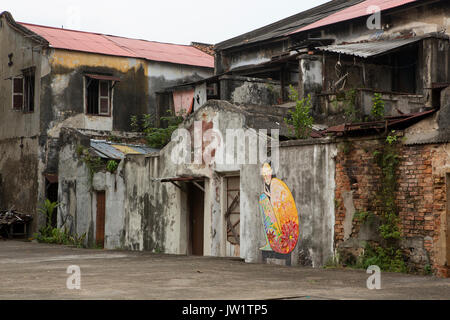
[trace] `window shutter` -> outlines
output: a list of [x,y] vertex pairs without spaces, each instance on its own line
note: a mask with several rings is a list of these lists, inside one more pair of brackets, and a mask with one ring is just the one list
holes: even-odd
[[13,81],[13,109],[15,110],[22,111],[24,102],[24,82],[22,77],[18,78],[14,78]]
[[109,115],[110,111],[109,112],[110,101],[109,86],[109,82],[105,81],[101,81],[100,83],[99,90],[99,114],[102,115]]

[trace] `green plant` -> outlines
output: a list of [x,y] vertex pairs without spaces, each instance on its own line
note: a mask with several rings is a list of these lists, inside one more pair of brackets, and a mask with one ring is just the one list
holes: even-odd
[[372,220],[376,217],[375,216],[373,213],[365,211],[359,211],[355,213],[354,217],[354,221],[357,221],[362,223],[369,222],[374,221]]
[[60,204],[57,202],[52,202],[48,199],[46,199],[46,200],[42,202],[40,207],[38,208],[38,212],[44,216],[46,220],[46,225],[40,229],[41,233],[47,236],[47,235],[51,234],[52,228],[53,215],[55,210]]
[[386,138],[386,142],[390,145],[391,145],[395,144],[398,140],[398,135],[397,137],[396,132],[394,129],[389,136]]
[[431,275],[433,274],[432,267],[430,264],[427,264],[424,269],[424,274],[427,275]]
[[84,248],[85,246],[86,233],[80,236],[76,235],[71,235],[67,229],[68,228],[61,229],[55,228],[51,228],[48,233],[44,234],[42,232],[39,234],[35,234],[35,238],[37,239],[39,243],[43,243],[61,245],[67,245],[74,246],[78,248]]
[[73,245],[80,248],[85,246],[84,245],[86,234],[81,236],[75,235],[73,236],[69,234],[67,228],[62,229],[54,228],[52,226],[52,218],[55,210],[60,204],[56,202],[51,202],[50,200],[46,199],[42,204],[38,210],[39,213],[45,216],[46,220],[46,225],[39,230],[40,233],[34,234],[34,238],[38,240],[38,242],[43,243],[65,245]]
[[107,162],[106,168],[108,172],[112,173],[112,174],[116,172],[117,169],[119,164],[118,163],[118,162],[114,160],[111,160]]
[[382,100],[382,95],[379,93],[375,93],[374,96],[373,100],[372,98],[373,105],[371,111],[372,116],[376,119],[379,120],[384,118],[385,114],[385,103],[383,99]]
[[[401,236],[401,232],[399,227],[400,221],[396,204],[396,192],[398,187],[397,176],[397,171],[400,161],[397,144],[398,141],[394,131],[386,140],[384,145],[378,150],[374,154],[375,161],[381,170],[380,187],[377,193],[377,202],[376,207],[379,208],[379,215],[381,220],[381,224],[378,231],[383,240],[378,246],[367,244],[363,254],[359,257],[357,265],[362,268],[366,268],[371,265],[378,265],[383,271],[400,272],[407,272],[407,270],[402,251],[399,244]],[[364,212],[363,216],[367,216]]]
[[132,115],[130,120],[131,122],[130,126],[131,124],[132,131],[139,132],[141,128],[139,122],[138,116],[134,115]]
[[362,269],[366,269],[370,266],[375,265],[380,267],[380,269],[386,272],[406,272],[407,270],[406,265],[403,259],[403,255],[400,249],[393,247],[387,247],[375,246],[367,243],[365,247],[364,252],[358,259],[356,266],[357,267]]
[[314,120],[311,114],[312,105],[311,102],[311,95],[309,95],[305,98],[299,100],[299,95],[297,91],[296,91],[291,84],[290,89],[290,99],[296,102],[296,106],[294,110],[289,111],[290,119],[285,118],[284,121],[289,126],[291,134],[292,134],[298,139],[308,139],[312,131]]
[[151,115],[146,114],[142,116],[142,120],[140,125],[137,117],[132,117],[132,121],[131,126],[138,131],[143,132],[146,136],[147,143],[150,147],[157,148],[162,148],[167,145],[170,141],[173,133],[184,120],[184,113],[180,112],[179,114],[175,115],[169,110],[167,116],[161,117],[161,121],[165,123],[168,126],[165,128],[156,128],[154,125],[154,120]]
[[341,263],[340,262],[340,258],[339,254],[335,254],[337,255],[330,257],[327,261],[324,266],[324,269],[332,269],[341,268],[343,267]]
[[114,134],[109,134],[108,139],[108,140],[115,143],[121,143],[123,142],[123,138],[122,138],[118,136],[112,135]]

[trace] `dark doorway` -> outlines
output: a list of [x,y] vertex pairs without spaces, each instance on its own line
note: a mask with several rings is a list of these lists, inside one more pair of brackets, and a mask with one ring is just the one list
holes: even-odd
[[189,219],[190,250],[191,254],[197,256],[204,256],[204,191],[200,188],[204,188],[204,182],[197,182],[196,184],[192,183],[188,184],[188,190]]
[[105,230],[105,226],[106,204],[106,198],[105,191],[99,191],[101,192],[97,192],[97,204],[96,225],[96,243],[98,247],[103,248],[104,248]]
[[[47,175],[45,181],[46,179],[46,199],[50,200],[52,202],[58,202],[58,179],[57,175]],[[57,226],[58,208],[55,208],[55,209],[52,216],[51,221],[47,221],[47,225],[50,223],[53,228],[57,228]]]

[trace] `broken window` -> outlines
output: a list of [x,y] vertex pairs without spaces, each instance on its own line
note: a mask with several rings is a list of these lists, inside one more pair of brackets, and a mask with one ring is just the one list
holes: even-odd
[[35,88],[35,68],[30,68],[23,71],[23,76],[13,78],[13,95],[12,99],[13,109],[17,111],[30,112],[34,112]]
[[111,116],[111,96],[112,88],[111,81],[95,79],[91,78],[86,78],[86,113],[90,115]]

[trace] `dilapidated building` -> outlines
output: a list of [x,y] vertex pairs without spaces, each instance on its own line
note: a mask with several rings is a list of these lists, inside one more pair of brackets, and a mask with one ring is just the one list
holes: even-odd
[[[0,131],[0,206],[35,214],[38,202],[45,198],[57,201],[58,146],[60,130],[66,127],[71,128],[112,132],[130,130],[130,119],[132,115],[157,114],[155,92],[166,86],[199,80],[213,75],[214,57],[192,46],[161,43],[48,27],[16,22],[10,13],[4,11],[0,16],[0,101],[1,106]],[[35,218],[33,231],[39,222]]]
[[[429,272],[448,277],[450,264],[449,155],[450,62],[449,51],[450,6],[448,1],[380,0],[334,0],[320,6],[216,45],[215,74],[203,79],[168,84],[155,90],[155,112],[161,114],[165,110],[187,112],[179,134],[161,150],[150,150],[138,142],[139,136],[122,135],[123,143],[115,142],[105,134],[87,132],[85,128],[63,129],[61,133],[58,169],[60,211],[57,224],[79,234],[86,234],[88,243],[99,243],[110,249],[148,250],[165,253],[239,257],[250,263],[262,262],[320,267],[334,260],[349,266],[366,253],[366,243],[382,245],[381,225],[388,208],[394,214],[390,226],[399,236],[398,255],[410,272]],[[307,139],[296,140],[285,121],[297,103],[289,98],[291,87],[298,90],[300,99],[311,96],[311,112],[315,122]],[[116,160],[120,163],[114,172],[105,171],[93,172],[85,161],[80,161],[79,146],[105,160]],[[230,156],[234,162],[206,161],[205,154],[214,159]],[[268,152],[260,152],[268,145],[277,147]],[[258,152],[252,154],[249,150],[258,145]],[[236,147],[234,140],[244,142]],[[113,73],[110,80],[121,76]]]
[[[193,120],[206,121],[205,128],[247,128],[241,123],[235,127],[224,114],[243,115],[246,120],[253,118],[251,112],[266,114],[265,120],[281,129],[280,166],[275,174],[291,189],[298,210],[300,233],[297,246],[288,256],[272,255],[261,249],[267,240],[264,235],[264,224],[261,220],[259,198],[265,189],[260,170],[264,158],[256,165],[241,165],[231,168],[203,165],[190,167],[168,166],[171,144],[161,151],[160,156],[144,157],[139,161],[154,178],[155,188],[165,188],[162,183],[172,183],[171,195],[171,206],[159,206],[159,196],[150,197],[150,210],[135,217],[137,222],[147,215],[151,232],[130,230],[141,243],[139,248],[175,253],[193,253],[218,256],[239,256],[249,262],[269,262],[305,265],[317,267],[339,258],[343,264],[352,264],[365,252],[365,243],[380,243],[380,218],[386,204],[379,200],[383,189],[383,168],[377,159],[383,152],[387,136],[398,140],[396,179],[389,202],[397,208],[399,228],[401,232],[400,251],[408,270],[448,275],[450,259],[450,241],[448,200],[448,127],[446,122],[449,103],[450,67],[449,45],[450,9],[448,1],[426,1],[336,0],[216,45],[215,75],[207,79],[169,87],[157,93],[162,99],[171,100],[175,95],[181,98],[177,107],[193,113],[183,126],[190,128]],[[310,139],[305,141],[289,141],[282,118],[271,117],[271,111],[286,110],[296,105],[289,100],[290,86],[298,90],[301,99],[311,94],[315,126]],[[375,101],[382,102],[382,117],[377,119],[372,112]],[[228,221],[229,214],[238,208],[240,217],[237,221]],[[194,96],[194,104],[183,104],[183,95]],[[230,180],[230,198],[227,195],[228,176]],[[196,216],[197,204],[204,215]],[[198,221],[189,227],[183,222]],[[360,216],[374,217],[367,221]]]

